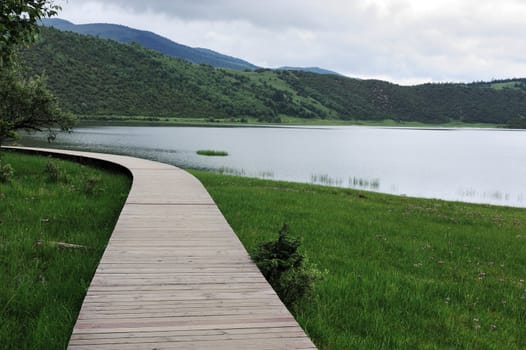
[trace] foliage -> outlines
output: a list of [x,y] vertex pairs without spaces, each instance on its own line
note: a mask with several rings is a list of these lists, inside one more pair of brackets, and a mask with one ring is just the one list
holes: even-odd
[[519,117],[513,118],[509,120],[507,125],[509,128],[520,129],[526,129],[526,117],[523,116]]
[[325,105],[336,111],[342,119],[382,120],[391,119],[402,121],[418,121],[430,123],[442,123],[454,120],[473,123],[477,122],[505,124],[509,119],[526,113],[526,90],[514,89],[497,90],[488,85],[475,83],[471,84],[455,84],[451,83],[427,84],[412,86],[401,86],[377,80],[354,80],[343,77],[307,74],[303,72],[298,72],[293,75],[284,75],[288,82],[301,91],[304,96],[320,100]]
[[0,183],[6,183],[12,181],[14,174],[14,170],[10,164],[2,164],[2,160],[0,158]]
[[27,44],[36,41],[38,30],[37,21],[43,17],[55,15],[59,8],[49,0],[5,0],[0,3],[2,11],[0,19],[0,144],[9,139],[16,138],[16,131],[22,129],[29,131],[40,131],[45,128],[57,127],[68,129],[74,124],[74,118],[70,115],[61,111],[56,100],[46,87],[44,77],[24,77],[20,72],[15,51],[19,45]]
[[[67,344],[87,289],[111,234],[129,189],[131,181],[128,174],[95,168],[54,158],[57,167],[68,174],[70,182],[50,182],[43,170],[50,158],[5,151],[2,157],[17,169],[17,176],[8,184],[0,184],[0,349],[66,349]],[[86,177],[101,177],[100,186],[103,190],[96,197],[84,194],[84,181]],[[38,244],[38,242],[55,242],[80,245],[91,249],[76,249],[58,248],[56,244]]]
[[54,0],[2,0],[0,3],[0,69],[12,63],[14,52],[18,46],[31,43],[36,41],[38,37],[36,29],[38,20],[56,15],[61,8],[54,4]]
[[16,137],[15,131],[21,129],[29,131],[40,131],[46,128],[57,126],[63,129],[68,129],[73,125],[74,119],[69,115],[61,112],[55,97],[48,91],[45,85],[45,81],[42,77],[38,77],[25,79],[13,69],[5,69],[0,72],[0,143],[7,139]]
[[63,175],[61,171],[57,162],[49,158],[44,168],[44,172],[47,176],[48,181],[51,182],[59,182]]
[[272,115],[272,110],[265,105],[258,96],[259,88],[244,91],[243,83],[250,79],[231,71],[215,69],[211,66],[195,65],[182,60],[173,59],[135,44],[122,44],[109,40],[104,40],[94,37],[62,32],[52,29],[40,28],[44,39],[41,43],[24,52],[23,56],[31,74],[47,73],[50,89],[58,96],[63,107],[73,113],[84,115],[139,115],[155,117],[229,117],[233,115],[253,115],[258,117]]
[[93,195],[97,192],[99,192],[102,190],[100,186],[101,186],[101,182],[102,180],[100,176],[91,176],[87,178],[86,177],[84,184],[83,190],[85,194],[89,195]]
[[289,235],[287,224],[283,224],[277,240],[261,243],[252,255],[254,261],[265,277],[286,305],[291,307],[302,298],[311,292],[315,281],[319,279],[322,275],[313,267],[308,265],[304,256],[299,250],[300,240]]
[[479,205],[395,196],[354,190],[225,176],[195,171],[194,173],[206,187],[236,233],[249,251],[275,236],[275,227],[286,221],[302,235],[302,249],[320,269],[330,271],[323,280],[317,283],[310,297],[302,299],[293,310],[294,315],[320,349],[526,349],[526,329],[523,325],[526,315],[526,209]]
[[44,71],[48,74],[50,88],[58,97],[62,106],[71,112],[83,115],[114,116],[135,116],[191,118],[251,118],[274,123],[290,117],[312,120],[316,119],[367,120],[379,121],[389,119],[401,122],[414,121],[429,123],[444,123],[452,121],[505,124],[509,120],[526,114],[526,90],[523,78],[505,83],[515,88],[496,88],[490,83],[454,84],[426,84],[414,86],[401,86],[382,81],[352,79],[335,75],[323,75],[299,71],[276,71],[265,69],[243,72],[214,68],[208,65],[196,65],[182,60],[174,59],[135,44],[126,44],[42,27],[43,41],[22,53],[31,73],[38,74]]

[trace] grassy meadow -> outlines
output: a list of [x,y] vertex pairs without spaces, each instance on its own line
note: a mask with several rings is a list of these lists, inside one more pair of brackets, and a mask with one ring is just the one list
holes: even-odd
[[63,160],[2,151],[2,161],[13,166],[15,175],[11,183],[0,183],[0,349],[62,349],[66,346],[85,294],[127,195],[131,181],[125,173],[98,169]]
[[318,282],[313,295],[296,306],[293,314],[321,349],[526,349],[526,210],[520,209],[410,198],[336,188],[235,177],[192,171],[204,184],[235,231],[248,249],[252,250],[259,242],[275,239],[282,224],[288,222],[292,234],[304,240],[302,246],[310,261],[327,272],[325,280]]

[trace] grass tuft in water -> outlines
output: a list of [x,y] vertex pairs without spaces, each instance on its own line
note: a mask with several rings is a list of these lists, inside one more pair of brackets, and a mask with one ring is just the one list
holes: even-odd
[[196,152],[198,155],[209,156],[228,156],[228,152],[224,151],[212,150],[199,150]]

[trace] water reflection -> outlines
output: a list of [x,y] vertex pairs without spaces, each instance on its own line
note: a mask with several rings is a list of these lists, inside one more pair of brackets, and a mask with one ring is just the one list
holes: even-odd
[[319,184],[328,186],[332,186],[341,187],[343,182],[344,181],[340,178],[333,178],[327,174],[322,174],[318,175],[311,175],[311,181],[309,181],[313,184]]
[[380,179],[366,179],[354,177],[350,178],[349,179],[349,187],[365,189],[376,190],[380,188]]
[[229,167],[221,167],[217,169],[209,169],[212,171],[222,175],[242,176],[246,176],[246,172],[242,169],[238,169]]
[[349,182],[345,183],[342,178],[334,178],[326,174],[312,174],[310,180],[310,184],[316,184],[328,186],[345,187],[357,189],[370,190],[377,191],[380,187],[380,179],[367,179],[355,177],[348,177],[348,181]]
[[503,192],[498,190],[486,192],[479,192],[473,189],[466,190],[460,190],[457,192],[462,201],[477,202],[481,197],[484,201],[481,202],[495,203],[500,202],[513,203],[517,206],[523,206],[524,197],[523,193],[517,193],[515,194],[507,192]]
[[274,172],[272,171],[260,171],[259,173],[258,171],[257,177],[263,179],[274,179]]

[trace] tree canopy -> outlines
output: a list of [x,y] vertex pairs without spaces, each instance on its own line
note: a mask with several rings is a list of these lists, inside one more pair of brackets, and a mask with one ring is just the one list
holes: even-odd
[[46,17],[50,17],[57,14],[60,9],[52,0],[32,0],[28,1],[16,0],[2,0],[0,3],[1,14],[0,19],[0,67],[11,63],[14,51],[19,45],[31,43],[36,41],[38,37],[37,24],[40,19]]
[[16,131],[20,129],[41,131],[46,128],[57,127],[68,129],[73,125],[74,119],[71,114],[63,113],[58,106],[57,100],[46,88],[45,79],[41,76],[27,77],[22,74],[17,52],[20,47],[35,42],[38,37],[38,19],[55,15],[61,9],[51,0],[1,0],[0,5],[1,12],[0,17],[0,144],[6,140],[16,137]]

